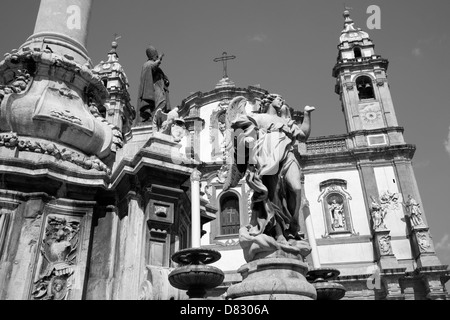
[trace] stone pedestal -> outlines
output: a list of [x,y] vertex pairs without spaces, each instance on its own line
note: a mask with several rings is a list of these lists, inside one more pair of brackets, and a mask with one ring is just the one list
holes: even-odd
[[229,299],[238,300],[316,300],[317,296],[316,289],[306,279],[306,274],[308,270],[307,264],[298,260],[289,258],[268,258],[253,261],[241,267],[238,271],[242,276],[243,280],[240,284],[233,285],[228,289],[227,294]]
[[382,269],[395,269],[400,267],[398,261],[393,253],[391,242],[390,230],[385,229],[383,230],[376,230],[374,234],[374,241],[377,253],[379,257],[379,264]]
[[413,250],[418,267],[440,266],[441,263],[436,254],[432,240],[429,231],[429,227],[425,225],[417,226],[412,228],[412,236]]
[[384,299],[389,300],[405,300],[405,295],[401,288],[401,284],[399,280],[403,278],[406,272],[406,268],[401,268],[397,269],[384,269],[380,275],[385,297]]

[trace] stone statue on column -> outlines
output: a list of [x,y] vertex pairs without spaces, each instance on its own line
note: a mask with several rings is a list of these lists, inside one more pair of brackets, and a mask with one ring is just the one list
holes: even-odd
[[410,214],[410,219],[412,227],[425,226],[422,217],[422,213],[420,209],[420,204],[410,195],[409,194],[408,199],[408,200],[405,205],[408,210]]
[[149,122],[153,117],[156,110],[161,110],[164,112],[170,112],[171,110],[169,96],[169,90],[170,82],[168,78],[160,67],[164,56],[164,54],[159,54],[157,50],[153,46],[149,46],[146,50],[146,54],[148,59],[143,65],[140,80],[140,84],[138,94],[138,101],[137,106],[140,113],[141,122]]
[[[239,269],[244,279],[242,283],[231,287],[226,294],[232,299],[282,299],[305,300],[317,298],[315,288],[306,281],[305,274],[308,269],[305,259],[311,252],[311,245],[303,238],[300,228],[303,212],[301,168],[298,158],[298,142],[304,142],[308,139],[311,131],[310,120],[311,113],[315,108],[307,106],[303,123],[299,123],[289,117],[283,116],[284,99],[278,94],[266,94],[263,98],[260,113],[250,115],[246,113],[247,98],[239,97],[232,100],[227,111],[227,121],[232,129],[227,133],[227,176],[224,186],[224,190],[236,187],[241,179],[245,177],[247,184],[253,191],[250,223],[241,227],[239,233],[239,240],[245,259],[248,263]],[[268,280],[273,269],[277,271],[276,279]]]

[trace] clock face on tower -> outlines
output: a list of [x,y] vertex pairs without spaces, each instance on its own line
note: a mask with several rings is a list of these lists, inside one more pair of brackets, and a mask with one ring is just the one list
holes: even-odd
[[359,107],[361,120],[364,128],[367,129],[372,129],[376,127],[379,127],[383,125],[382,120],[382,115],[381,108],[379,104],[380,103],[370,103],[368,104],[361,104]]
[[377,121],[380,117],[380,114],[379,114],[375,112],[368,112],[364,114],[363,117],[366,122],[373,123]]

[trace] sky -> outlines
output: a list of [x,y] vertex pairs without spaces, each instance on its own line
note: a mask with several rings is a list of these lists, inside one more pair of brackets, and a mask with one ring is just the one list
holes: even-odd
[[[336,61],[338,40],[344,25],[344,1],[318,0],[275,0],[168,0],[160,1],[138,0],[94,0],[90,24],[87,48],[94,65],[107,58],[115,34],[120,34],[118,54],[129,80],[132,102],[135,106],[141,68],[146,59],[145,50],[149,43],[165,54],[162,68],[171,81],[170,93],[172,104],[178,105],[193,92],[212,90],[223,75],[222,64],[213,62],[214,58],[220,57],[224,51],[238,58],[228,63],[228,74],[238,87],[258,85],[271,92],[281,94],[291,106],[301,109],[308,104],[317,108],[313,115],[312,137],[347,133],[338,95],[334,93],[335,80],[332,76],[332,69]],[[419,1],[415,0],[345,0],[345,5],[352,8],[351,15],[357,26],[368,32],[375,45],[376,53],[389,60],[388,78],[399,125],[405,128],[405,142],[418,146],[413,163],[425,212],[438,255],[443,263],[450,264],[450,79],[450,0]],[[21,45],[33,32],[39,5],[37,0],[2,0],[3,7],[9,9],[0,11],[0,54],[4,54]],[[377,5],[381,10],[381,29],[368,30],[367,22],[371,15],[366,9],[371,5]]]

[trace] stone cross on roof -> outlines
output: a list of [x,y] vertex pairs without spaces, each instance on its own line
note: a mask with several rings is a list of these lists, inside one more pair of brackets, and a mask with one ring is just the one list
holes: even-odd
[[232,56],[228,56],[227,52],[223,52],[222,57],[218,58],[216,58],[212,61],[217,62],[223,62],[223,70],[224,72],[223,77],[224,79],[228,78],[227,65],[227,61],[236,59],[236,56],[230,55]]

